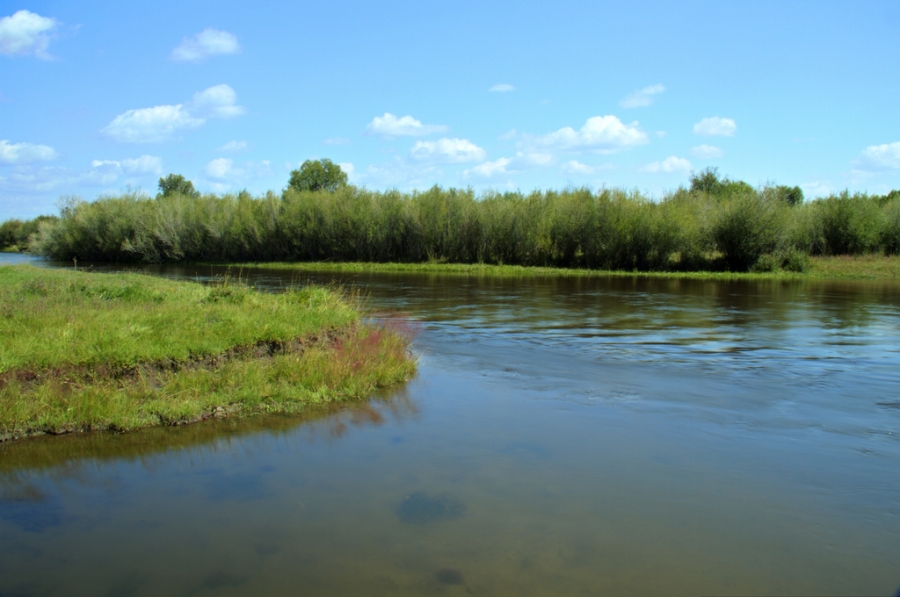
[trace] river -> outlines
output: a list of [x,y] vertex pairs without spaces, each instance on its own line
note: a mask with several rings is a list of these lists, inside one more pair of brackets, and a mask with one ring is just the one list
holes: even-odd
[[[362,290],[372,310],[412,321],[419,370],[415,380],[358,405],[294,417],[259,417],[129,433],[42,438],[0,445],[0,595],[634,595],[892,595],[900,581],[900,283],[732,282],[647,279],[508,278],[399,274],[303,274],[292,271],[243,269],[240,277],[263,289],[332,280]],[[161,275],[203,280],[223,269],[171,267],[146,268]]]

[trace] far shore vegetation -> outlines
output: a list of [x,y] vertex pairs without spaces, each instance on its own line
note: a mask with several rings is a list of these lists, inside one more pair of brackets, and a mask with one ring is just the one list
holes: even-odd
[[[10,221],[0,226],[0,243],[59,260],[147,263],[174,262],[307,262],[395,264],[397,269],[452,264],[441,269],[511,266],[662,275],[728,276],[738,274],[821,277],[896,277],[896,255],[900,254],[900,190],[881,195],[843,193],[805,202],[801,188],[772,184],[756,187],[721,176],[714,168],[691,174],[689,184],[654,200],[634,190],[576,188],[530,192],[487,192],[477,195],[471,190],[434,187],[424,192],[372,191],[347,184],[347,175],[329,160],[316,160],[292,172],[287,188],[255,197],[246,192],[222,195],[200,194],[179,174],[161,178],[156,198],[135,193],[101,197],[89,203],[69,196],[58,215],[28,222]],[[865,271],[853,273],[861,262]]]
[[399,326],[365,324],[358,301],[333,288],[310,286],[276,294],[258,292],[232,279],[208,286],[135,274],[103,274],[22,266],[0,266],[0,433],[0,439],[91,430],[124,430],[157,425],[175,425],[211,418],[263,412],[295,412],[319,405],[367,397],[377,389],[408,379],[416,368],[409,351],[409,339]]
[[890,280],[900,282],[900,255],[867,254],[863,255],[821,256],[811,257],[805,270],[801,272],[782,270],[765,272],[693,271],[650,271],[600,270],[530,266],[520,266],[477,264],[460,264],[436,262],[408,263],[336,262],[269,262],[229,264],[237,269],[246,267],[349,274],[372,273],[452,275],[483,277],[639,277],[723,280]]

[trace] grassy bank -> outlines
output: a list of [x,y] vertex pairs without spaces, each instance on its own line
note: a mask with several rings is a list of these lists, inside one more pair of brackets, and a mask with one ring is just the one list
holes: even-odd
[[552,276],[581,277],[646,277],[727,280],[743,279],[752,280],[775,279],[868,280],[890,280],[900,282],[900,256],[864,255],[854,256],[811,257],[804,272],[779,271],[771,272],[671,272],[648,272],[613,270],[606,270],[478,264],[461,264],[430,262],[422,263],[300,262],[287,263],[281,262],[247,263],[234,266],[293,270],[311,272],[335,272],[351,274],[371,272],[376,273],[398,273],[506,277],[529,277]]
[[407,350],[407,340],[394,331],[362,325],[359,310],[337,291],[315,286],[279,294],[262,294],[238,283],[226,282],[210,287],[134,274],[99,274],[18,266],[0,269],[0,437],[16,437],[42,432],[50,433],[102,429],[120,430],[162,424],[176,424],[235,413],[297,411],[312,403],[325,403],[364,397],[379,387],[407,379],[415,369]]

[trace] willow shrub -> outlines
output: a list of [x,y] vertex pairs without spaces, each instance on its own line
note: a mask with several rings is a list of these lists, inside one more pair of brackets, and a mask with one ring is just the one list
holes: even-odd
[[856,253],[877,250],[900,251],[900,200],[844,195],[792,206],[776,193],[732,184],[731,192],[714,195],[680,189],[655,203],[635,191],[572,189],[525,194],[488,192],[477,198],[471,190],[433,188],[419,193],[377,192],[346,186],[333,192],[288,190],[281,195],[172,195],[153,199],[132,194],[101,198],[93,202],[67,201],[58,220],[43,223],[33,249],[52,258],[106,261],[282,261],[449,262],[594,268],[627,270],[706,269],[722,265],[739,272],[748,270],[767,254],[769,263],[787,262],[782,255]]

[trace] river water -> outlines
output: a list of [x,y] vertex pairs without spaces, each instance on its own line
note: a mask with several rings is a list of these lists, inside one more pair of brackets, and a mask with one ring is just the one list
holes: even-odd
[[[635,595],[892,595],[900,581],[900,283],[728,282],[643,279],[487,278],[461,276],[320,274],[244,269],[241,278],[266,289],[331,280],[362,289],[372,309],[414,321],[418,374],[410,383],[351,407],[297,417],[260,417],[130,433],[44,438],[0,445],[0,595]],[[162,275],[198,279],[223,273],[217,268],[150,268]]]

